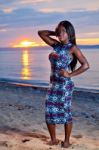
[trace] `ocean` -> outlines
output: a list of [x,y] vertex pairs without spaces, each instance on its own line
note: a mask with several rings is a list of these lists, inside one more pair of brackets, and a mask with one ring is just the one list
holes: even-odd
[[[49,53],[53,50],[52,49],[51,47],[36,47],[34,48],[0,48],[0,80],[2,81],[17,82],[33,84],[40,85],[45,85],[45,86],[49,84],[50,71],[50,63],[48,57]],[[82,52],[87,59],[90,65],[90,69],[76,76],[72,77],[73,82],[74,80],[75,86],[76,87],[78,87],[92,89],[99,89],[99,49],[97,48],[91,47],[93,48],[87,47],[83,47],[85,48],[80,48]],[[78,61],[77,67],[81,66],[80,65]]]

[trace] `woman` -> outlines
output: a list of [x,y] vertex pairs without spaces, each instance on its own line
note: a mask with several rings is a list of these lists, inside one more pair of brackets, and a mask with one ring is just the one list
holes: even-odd
[[[64,124],[65,136],[64,141],[61,142],[61,146],[67,149],[70,145],[70,136],[72,128],[72,116],[71,109],[72,95],[74,88],[74,83],[71,78],[72,77],[80,74],[85,71],[89,69],[89,64],[85,57],[77,46],[76,43],[75,31],[73,26],[70,22],[65,20],[66,21],[61,21],[57,26],[55,30],[56,31],[42,30],[38,31],[38,34],[42,39],[45,42],[49,45],[53,47],[53,52],[49,53],[49,58],[51,65],[50,86],[48,92],[46,96],[45,109],[45,117],[47,126],[50,134],[51,140],[48,144],[52,145],[56,145],[60,142],[59,141],[56,137],[56,124]],[[77,61],[79,61],[81,65],[78,69],[75,69],[77,64]],[[57,40],[52,38],[49,36],[55,36],[59,39]]]

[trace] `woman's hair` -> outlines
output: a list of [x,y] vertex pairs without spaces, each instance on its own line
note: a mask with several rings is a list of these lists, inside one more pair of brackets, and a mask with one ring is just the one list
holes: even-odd
[[[64,26],[68,35],[69,42],[72,43],[72,46],[76,45],[76,41],[75,30],[73,26],[69,21],[65,20],[66,21],[61,21],[56,28],[55,32],[56,30],[56,34],[57,36],[58,28],[60,25]],[[73,59],[70,64],[69,66],[71,70],[71,71],[75,70],[77,63],[77,58],[73,53]]]

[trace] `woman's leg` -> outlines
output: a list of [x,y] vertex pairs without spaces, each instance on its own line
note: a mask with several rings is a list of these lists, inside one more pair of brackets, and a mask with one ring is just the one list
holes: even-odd
[[57,145],[59,142],[60,141],[56,139],[56,125],[54,124],[50,124],[46,123],[48,128],[49,134],[50,134],[51,140],[48,144],[53,145]]
[[67,147],[66,148],[70,146],[70,136],[72,128],[72,123],[67,123],[69,124],[64,124],[65,136],[64,142],[63,143],[63,147]]
[[56,139],[56,125],[54,124],[48,124],[47,122],[47,125],[50,135],[52,141],[55,141]]

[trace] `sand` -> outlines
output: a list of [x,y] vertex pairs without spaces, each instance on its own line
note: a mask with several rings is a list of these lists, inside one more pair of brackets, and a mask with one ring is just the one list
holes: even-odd
[[[5,82],[0,82],[0,150],[48,150],[52,149],[53,150],[62,150],[60,143],[58,145],[50,146],[45,143],[50,140],[48,131],[45,122],[45,117],[44,119],[45,112],[44,112],[46,93],[47,87],[38,87],[26,85],[18,84],[13,84]],[[71,150],[99,150],[99,91],[92,90],[80,89],[75,88],[73,95],[72,107],[73,117],[73,127],[71,136],[70,140],[72,144],[68,149]],[[57,125],[57,131],[56,129],[57,137],[60,141],[64,139],[64,129],[63,125]]]

